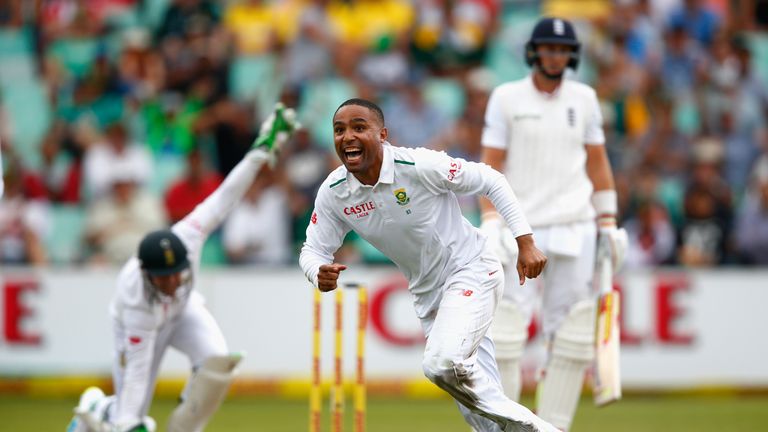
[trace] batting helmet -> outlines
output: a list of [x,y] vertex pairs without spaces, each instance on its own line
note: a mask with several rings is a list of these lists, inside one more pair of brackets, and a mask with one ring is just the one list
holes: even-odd
[[576,71],[579,61],[580,42],[578,40],[573,25],[568,21],[563,19],[547,17],[538,21],[533,30],[530,38],[525,47],[525,55],[526,63],[532,67],[538,58],[536,50],[536,46],[540,44],[555,44],[566,45],[572,48],[572,52],[567,66]]
[[138,253],[138,258],[141,263],[141,268],[147,272],[150,276],[162,276],[177,273],[186,269],[191,265],[187,256],[187,250],[180,238],[169,230],[159,230],[150,233],[145,236],[140,243]]

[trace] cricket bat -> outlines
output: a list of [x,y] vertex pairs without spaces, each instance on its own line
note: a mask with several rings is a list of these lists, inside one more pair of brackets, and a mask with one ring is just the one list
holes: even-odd
[[596,332],[596,350],[593,380],[593,393],[594,403],[599,407],[621,399],[620,348],[620,330],[619,325],[620,293],[613,289],[613,272],[610,248],[602,239],[598,248],[598,290],[599,294]]

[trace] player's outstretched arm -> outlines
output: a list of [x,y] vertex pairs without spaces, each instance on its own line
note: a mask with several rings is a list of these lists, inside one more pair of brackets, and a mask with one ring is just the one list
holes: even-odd
[[192,213],[182,220],[178,224],[190,224],[206,235],[220,225],[234,206],[239,202],[265,163],[274,163],[281,148],[290,137],[300,126],[296,119],[296,115],[293,109],[284,107],[283,103],[278,103],[273,111],[261,125],[259,137],[255,141],[251,149],[245,156],[232,170],[217,190],[196,207]]

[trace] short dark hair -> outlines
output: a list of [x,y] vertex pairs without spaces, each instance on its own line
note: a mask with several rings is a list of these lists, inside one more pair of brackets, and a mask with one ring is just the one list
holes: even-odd
[[379,106],[373,102],[365,99],[359,98],[352,98],[343,102],[337,109],[334,113],[334,117],[339,110],[344,106],[353,105],[361,106],[367,108],[374,113],[377,119],[381,124],[382,128],[385,124],[384,116],[383,112]]

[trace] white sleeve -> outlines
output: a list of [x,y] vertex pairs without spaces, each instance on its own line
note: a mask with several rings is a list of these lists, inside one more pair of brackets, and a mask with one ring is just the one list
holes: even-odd
[[122,368],[122,384],[117,397],[117,410],[112,423],[120,425],[137,424],[142,421],[143,415],[142,411],[151,381],[152,363],[157,332],[153,325],[154,317],[145,311],[133,309],[123,311],[122,322],[124,327],[123,340],[118,341]]
[[307,278],[316,288],[317,284],[317,277],[320,265],[333,263],[334,254],[341,246],[346,235],[350,230],[347,224],[332,212],[330,203],[333,199],[331,192],[327,192],[322,189],[328,186],[324,183],[316,199],[312,216],[306,231],[306,240],[302,248],[299,259],[299,264]]
[[200,249],[210,233],[220,225],[252,184],[256,176],[264,164],[269,159],[269,155],[260,148],[249,152],[231,171],[219,187],[183,219],[175,224],[172,229],[185,243],[189,249],[194,250]]
[[244,235],[244,230],[247,226],[248,220],[244,213],[239,209],[235,209],[230,215],[223,226],[222,233],[222,244],[226,250],[238,250],[246,248],[248,244],[248,236]]
[[494,205],[512,231],[515,237],[533,233],[523,213],[515,194],[503,175],[486,164],[468,161],[460,158],[451,158],[446,153],[423,149],[417,149],[415,153],[418,157],[415,166],[420,177],[427,189],[436,194],[445,193],[449,191],[467,195],[482,195],[487,197]]
[[504,176],[487,165],[481,164],[488,173],[483,175],[495,180],[485,195],[494,205],[498,212],[504,219],[516,238],[523,235],[532,234],[532,230],[525,217],[514,192]]
[[501,149],[506,149],[510,132],[504,113],[502,101],[502,96],[497,88],[491,94],[488,102],[485,114],[485,122],[481,140],[482,146]]
[[600,105],[595,93],[592,91],[589,103],[587,117],[587,124],[585,130],[584,141],[586,144],[597,145],[603,145],[605,142],[605,137],[603,127],[603,120]]

